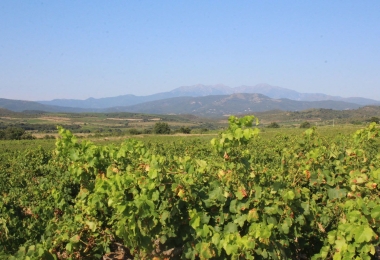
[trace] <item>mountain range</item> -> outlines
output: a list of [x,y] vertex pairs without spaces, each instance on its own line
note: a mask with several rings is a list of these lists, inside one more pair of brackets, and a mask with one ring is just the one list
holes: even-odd
[[258,84],[254,86],[243,86],[232,88],[221,84],[213,85],[205,85],[199,84],[197,85],[180,87],[168,92],[163,92],[151,95],[143,96],[136,96],[131,94],[114,97],[101,98],[97,99],[93,98],[89,98],[85,100],[71,99],[56,99],[49,101],[39,101],[40,104],[68,107],[99,109],[112,107],[129,106],[147,102],[177,97],[183,97],[187,96],[194,97],[199,97],[213,95],[229,95],[239,93],[254,93],[264,95],[274,99],[279,99],[284,98],[299,101],[324,101],[328,100],[335,101],[341,101],[363,105],[380,105],[380,101],[358,97],[345,98],[337,96],[333,96],[320,93],[301,93],[290,89],[274,86],[267,84]]
[[299,111],[312,108],[329,108],[337,110],[356,109],[362,106],[357,104],[340,101],[298,101],[287,99],[273,99],[261,94],[238,94],[224,95],[213,95],[198,97],[180,97],[147,102],[140,104],[124,107],[116,107],[105,110],[108,112],[131,112],[163,114],[191,114],[204,117],[218,117],[232,115],[247,114],[257,112],[262,112],[272,110]]
[[197,85],[180,87],[168,92],[163,92],[146,96],[124,95],[115,97],[99,98],[90,98],[85,100],[71,99],[57,99],[49,101],[41,101],[37,102],[5,99],[0,99],[0,107],[15,111],[23,111],[28,110],[54,112],[132,112],[158,114],[191,114],[199,116],[212,117],[216,117],[233,114],[243,114],[257,112],[267,111],[276,109],[290,111],[298,111],[311,108],[322,108],[339,110],[354,109],[368,105],[380,105],[380,101],[360,97],[346,98],[318,93],[300,93],[296,91],[266,84],[259,84],[255,86],[242,86],[233,88],[223,85],[203,85],[199,84]]

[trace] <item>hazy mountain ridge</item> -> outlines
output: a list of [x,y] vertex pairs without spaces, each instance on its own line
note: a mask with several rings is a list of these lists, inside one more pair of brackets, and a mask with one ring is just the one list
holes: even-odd
[[179,87],[169,92],[164,92],[146,96],[125,95],[98,99],[90,98],[85,100],[65,99],[58,99],[50,101],[45,101],[37,102],[16,100],[0,99],[0,107],[19,112],[27,110],[54,112],[129,112],[161,114],[191,114],[199,116],[216,117],[233,114],[240,114],[266,111],[271,110],[296,111],[313,108],[322,108],[339,110],[354,109],[367,105],[380,105],[379,101],[359,97],[347,98],[326,95],[321,93],[300,93],[289,89],[273,86],[266,84],[259,84],[255,86],[243,86],[232,88],[221,84],[215,85],[205,85],[200,84],[196,85]]
[[191,96],[196,97],[200,96],[217,95],[226,95],[235,93],[232,88],[229,87],[222,84],[212,85],[208,85],[196,84],[198,85],[188,86],[183,86],[175,89],[167,93],[172,93],[179,96]]
[[6,99],[0,98],[0,108],[2,108],[16,112],[21,112],[29,110],[37,111],[56,112],[71,112],[75,113],[80,112],[97,112],[97,110],[86,109],[80,108],[67,107],[48,105],[41,104],[37,102],[32,101],[18,100]]
[[112,97],[101,98],[97,99],[93,98],[89,98],[85,100],[69,99],[57,99],[49,101],[39,101],[40,104],[57,106],[72,107],[90,109],[101,109],[113,107],[130,106],[152,101],[177,97],[185,97],[183,96],[197,97],[213,95],[228,95],[236,93],[255,93],[262,94],[271,98],[278,99],[285,98],[300,101],[323,101],[330,100],[341,101],[363,105],[380,105],[380,101],[358,97],[345,98],[337,96],[332,96],[320,93],[300,93],[296,91],[263,83],[252,86],[241,86],[233,88],[221,84],[213,85],[207,85],[199,84],[191,86],[183,86],[168,92],[163,92],[151,95],[143,96],[136,96],[131,94]]
[[340,101],[315,101],[311,102],[305,101],[296,101],[288,99],[273,99],[261,94],[247,94],[215,95],[196,97],[180,97],[161,100],[152,101],[130,106],[110,108],[105,111],[110,112],[137,112],[144,113],[167,114],[192,114],[205,117],[217,117],[234,114],[235,115],[275,110],[298,111],[313,108],[321,108],[342,110],[349,109],[357,109],[361,105]]

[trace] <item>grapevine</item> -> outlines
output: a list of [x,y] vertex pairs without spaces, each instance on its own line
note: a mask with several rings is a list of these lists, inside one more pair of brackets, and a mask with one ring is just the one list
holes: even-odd
[[88,141],[78,142],[70,131],[60,128],[55,150],[51,153],[41,149],[13,154],[1,160],[0,189],[3,199],[0,203],[0,256],[16,259],[93,259],[112,254],[115,245],[122,245],[127,255],[139,259],[372,259],[379,244],[380,224],[380,156],[378,143],[379,129],[374,123],[350,136],[339,136],[333,140],[321,137],[315,128],[308,129],[300,137],[278,136],[271,140],[262,140],[258,129],[253,127],[254,116],[240,118],[230,117],[228,128],[207,145],[196,141],[173,144],[146,144],[129,138],[120,145],[97,145]]

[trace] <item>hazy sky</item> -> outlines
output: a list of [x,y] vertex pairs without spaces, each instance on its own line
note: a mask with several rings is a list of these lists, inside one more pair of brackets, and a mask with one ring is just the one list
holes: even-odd
[[107,97],[127,94],[146,95],[200,83],[210,85],[221,83],[232,87],[262,83],[288,88],[301,92],[316,92],[344,96],[361,96],[380,100],[380,1],[263,1],[197,1],[193,0],[153,1],[63,1],[1,0],[0,8],[0,98],[35,100],[47,100],[57,98],[70,98]]

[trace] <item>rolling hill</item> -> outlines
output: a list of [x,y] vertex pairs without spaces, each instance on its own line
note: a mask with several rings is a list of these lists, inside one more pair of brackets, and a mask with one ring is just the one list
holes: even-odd
[[56,112],[90,112],[93,110],[80,108],[66,107],[47,105],[41,104],[37,102],[31,101],[18,100],[6,99],[0,98],[0,108],[2,108],[17,112],[30,111],[35,111]]

